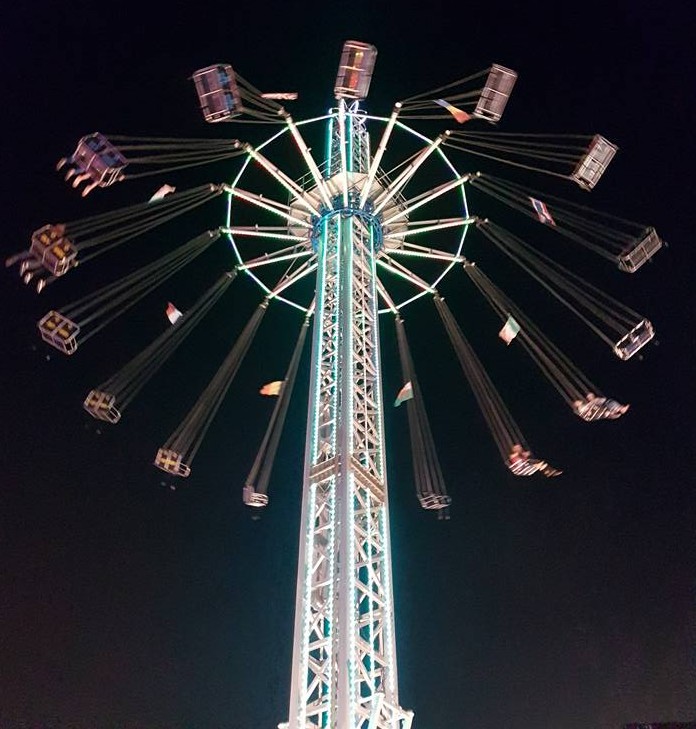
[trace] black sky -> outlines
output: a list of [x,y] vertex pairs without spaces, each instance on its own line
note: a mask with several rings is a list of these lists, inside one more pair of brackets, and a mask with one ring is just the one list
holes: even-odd
[[[82,202],[52,167],[87,132],[190,137],[206,133],[188,76],[209,63],[229,62],[258,87],[301,91],[295,117],[318,115],[328,108],[341,44],[347,37],[373,42],[379,52],[368,108],[386,115],[395,100],[499,62],[520,72],[502,130],[602,132],[621,149],[593,196],[591,204],[655,226],[671,246],[632,278],[591,263],[598,280],[655,322],[659,345],[623,364],[579,327],[556,333],[580,365],[633,410],[621,422],[587,425],[574,418],[518,352],[504,359],[463,276],[453,276],[445,292],[533,444],[567,473],[555,482],[516,482],[502,466],[431,307],[414,307],[405,321],[453,503],[451,521],[437,522],[419,508],[413,492],[405,413],[389,410],[387,428],[401,704],[416,711],[415,728],[609,729],[630,721],[696,720],[696,521],[693,268],[694,56],[689,5],[626,2],[598,5],[423,3],[128,3],[37,3],[6,8],[0,34],[3,81],[2,141],[4,218],[3,257],[28,245],[31,231],[48,221],[70,220],[142,199],[150,187],[121,185]],[[242,281],[189,350],[150,385],[117,428],[99,433],[79,407],[84,394],[147,343],[170,295],[185,305],[229,263],[223,250],[67,359],[40,343],[34,321],[105,272],[95,265],[38,298],[10,270],[2,275],[2,430],[0,508],[0,729],[45,727],[149,729],[269,727],[287,719],[307,381],[300,377],[271,486],[271,505],[257,522],[241,504],[241,489],[272,405],[256,396],[258,384],[281,376],[300,321],[291,311],[270,313],[200,453],[188,484],[174,493],[162,487],[150,461],[214,370],[260,297]],[[399,387],[398,363],[391,321],[384,324],[385,399]],[[470,254],[475,258],[483,243],[472,238]]]

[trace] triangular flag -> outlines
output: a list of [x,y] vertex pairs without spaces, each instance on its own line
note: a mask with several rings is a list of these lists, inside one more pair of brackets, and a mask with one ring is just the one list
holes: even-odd
[[507,345],[516,337],[520,330],[520,326],[512,316],[509,316],[503,327],[500,331],[498,335]]
[[462,110],[451,104],[443,99],[436,99],[434,103],[438,104],[447,110],[455,119],[460,124],[464,123],[472,118],[472,116],[466,112]]
[[529,197],[530,200],[540,222],[544,224],[548,224],[555,226],[556,224],[553,218],[549,212],[544,202],[533,197]]
[[278,396],[281,390],[284,381],[274,381],[264,385],[259,391],[260,394],[266,396]]
[[399,392],[396,399],[394,403],[394,407],[397,407],[404,402],[414,398],[412,384],[409,380],[402,388]]
[[168,302],[166,309],[166,315],[172,325],[176,324],[176,322],[182,317],[182,312],[177,309],[171,302]]
[[165,184],[158,189],[150,199],[149,202],[157,201],[163,199],[167,195],[175,192],[176,188],[173,186]]

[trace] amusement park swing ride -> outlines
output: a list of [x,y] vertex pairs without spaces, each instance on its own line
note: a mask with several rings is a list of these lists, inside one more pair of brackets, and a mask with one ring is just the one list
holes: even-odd
[[[262,299],[212,379],[175,430],[154,455],[154,465],[174,478],[188,478],[197,452],[270,306],[288,305],[299,312],[299,333],[283,379],[266,385],[262,392],[278,398],[243,490],[243,503],[254,509],[266,508],[272,468],[308,333],[312,343],[289,713],[287,729],[409,729],[414,715],[399,704],[392,584],[379,316],[394,316],[403,383],[395,404],[406,403],[416,490],[420,505],[446,519],[450,503],[408,341],[403,314],[416,299],[431,298],[506,467],[515,477],[559,476],[561,471],[535,455],[439,289],[444,278],[460,270],[500,319],[502,341],[519,344],[575,415],[588,422],[620,418],[629,407],[607,397],[471,257],[466,241],[473,235],[509,260],[623,360],[630,359],[655,336],[651,322],[487,216],[479,216],[469,200],[485,198],[533,221],[544,235],[561,236],[632,275],[664,245],[655,230],[496,175],[505,166],[558,178],[591,192],[618,149],[601,135],[517,134],[487,129],[500,121],[518,74],[500,65],[395,103],[389,116],[373,116],[360,106],[367,96],[378,50],[365,42],[345,42],[334,89],[336,105],[322,116],[296,121],[280,102],[296,100],[296,92],[262,93],[227,65],[213,65],[192,74],[205,122],[277,128],[259,144],[228,138],[179,139],[88,134],[57,167],[82,195],[139,177],[229,161],[238,167],[230,180],[180,190],[164,183],[150,200],[70,222],[43,225],[33,233],[29,249],[7,260],[39,294],[75,268],[219,198],[227,200],[226,220],[97,291],[48,311],[37,324],[44,342],[67,356],[214,245],[228,245],[234,260],[184,313],[168,305],[169,326],[142,351],[86,395],[83,407],[93,418],[116,425],[128,406],[225,294],[237,276],[246,275],[258,286]],[[420,130],[446,121],[455,125],[432,138]],[[494,161],[496,176],[469,166]]]

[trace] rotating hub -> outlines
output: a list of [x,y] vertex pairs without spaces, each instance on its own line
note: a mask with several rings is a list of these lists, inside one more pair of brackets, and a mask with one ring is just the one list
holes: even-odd
[[333,208],[322,208],[321,215],[312,217],[312,230],[310,238],[313,251],[318,252],[323,230],[330,220],[334,218],[356,218],[365,231],[371,234],[375,254],[383,248],[384,240],[381,215],[372,214],[373,205],[371,201],[367,202],[364,208],[359,208],[359,194],[352,190],[349,194],[349,205],[345,206],[341,195],[335,196],[332,200]]

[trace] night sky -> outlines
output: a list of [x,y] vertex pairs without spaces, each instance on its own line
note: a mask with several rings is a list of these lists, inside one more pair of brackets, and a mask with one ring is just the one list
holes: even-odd
[[[602,133],[621,149],[588,203],[655,227],[671,246],[632,277],[595,258],[579,256],[583,273],[652,320],[658,335],[642,356],[622,363],[571,317],[548,313],[557,306],[501,264],[500,275],[526,310],[552,322],[551,334],[603,390],[633,407],[621,421],[587,424],[572,415],[519,348],[504,349],[496,337],[498,324],[460,270],[453,273],[442,290],[536,451],[566,471],[561,479],[514,479],[503,466],[430,302],[423,300],[404,313],[410,342],[453,505],[450,521],[438,521],[418,506],[413,486],[405,409],[388,409],[386,420],[401,705],[415,711],[415,728],[609,729],[631,721],[696,721],[696,520],[694,355],[693,130],[695,126],[693,26],[687,3],[532,4],[430,2],[274,3],[87,3],[9,3],[0,30],[2,68],[3,258],[28,246],[31,232],[45,223],[79,218],[145,199],[168,178],[122,184],[81,199],[53,168],[90,131],[147,136],[245,136],[238,126],[212,130],[202,121],[189,75],[202,66],[227,61],[259,88],[300,91],[294,117],[317,116],[329,107],[341,44],[349,37],[373,43],[379,50],[368,110],[387,116],[394,101],[501,62],[520,74],[500,130]],[[10,270],[2,272],[2,427],[0,509],[0,728],[183,729],[271,727],[287,719],[308,369],[306,354],[270,486],[270,504],[258,520],[242,503],[241,490],[274,403],[256,395],[261,383],[282,378],[301,320],[298,313],[272,306],[184,485],[172,493],[149,463],[214,372],[261,296],[242,278],[196,334],[148,386],[116,427],[98,426],[80,409],[83,396],[163,331],[163,307],[170,298],[185,309],[233,260],[222,244],[67,359],[41,342],[34,323],[48,310],[127,272],[143,251],[136,244],[67,277],[38,297]],[[401,386],[393,322],[387,318],[382,329],[385,401]],[[173,246],[223,220],[214,205],[152,245]],[[475,260],[487,254],[483,236],[472,235],[466,252]],[[533,183],[562,196],[571,187],[543,177]],[[198,181],[230,179],[235,160]],[[463,154],[455,157],[461,169],[486,169]],[[501,221],[514,230],[517,219],[503,209]],[[432,123],[423,130],[435,136],[444,126]]]

